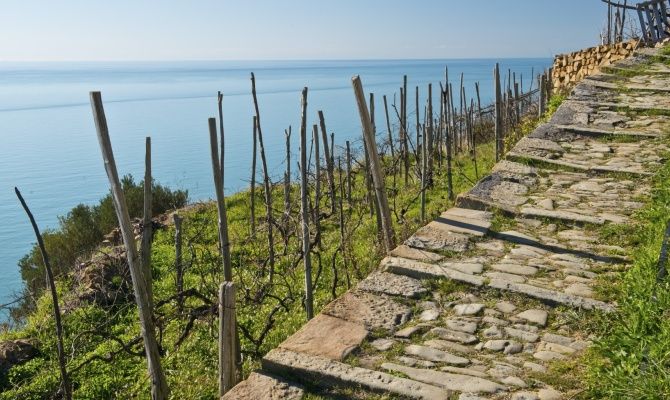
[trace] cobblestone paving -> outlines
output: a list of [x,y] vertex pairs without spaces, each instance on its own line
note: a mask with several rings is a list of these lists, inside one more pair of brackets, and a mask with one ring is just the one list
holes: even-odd
[[[665,136],[670,132],[669,97],[670,69],[662,63],[647,65],[647,71],[625,79],[619,74],[595,76],[580,84],[549,121],[517,144],[491,174],[458,199],[457,205],[418,231],[381,261],[380,268],[327,308],[263,359],[263,375],[256,375],[224,398],[260,398],[299,399],[305,394],[301,386],[292,382],[306,383],[313,387],[345,387],[395,398],[472,400],[479,399],[545,400],[569,398],[573,393],[563,393],[552,386],[551,365],[577,358],[593,341],[585,332],[583,319],[594,313],[608,313],[616,307],[607,297],[608,276],[627,267],[626,249],[600,242],[597,230],[608,224],[627,223],[633,212],[643,206],[650,187],[650,178],[666,160],[669,150]],[[654,53],[648,52],[611,68],[619,71],[637,66]],[[274,379],[269,373],[289,380]]]

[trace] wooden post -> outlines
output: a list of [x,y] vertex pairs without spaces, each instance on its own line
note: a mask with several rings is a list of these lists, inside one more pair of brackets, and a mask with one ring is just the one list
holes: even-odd
[[[380,238],[384,236],[383,229],[383,225],[381,220],[381,216],[379,208],[379,203],[376,197],[376,192],[371,191],[371,196],[375,210],[375,214],[378,234]],[[376,139],[375,109],[374,93],[370,92],[369,95],[369,102],[370,120],[374,135]],[[370,189],[373,189],[372,175],[370,172],[371,184]],[[367,153],[369,153],[369,148],[365,147]]]
[[477,161],[477,157],[476,146],[477,146],[476,141],[474,130],[474,100],[471,99],[471,103],[469,115],[468,119],[469,123],[469,129],[471,138],[472,148],[472,155],[475,172],[475,176],[478,181],[479,178]]
[[152,270],[151,272],[151,254],[153,229],[152,224],[152,182],[151,159],[151,141],[150,137],[145,137],[145,173],[143,185],[144,194],[143,203],[143,228],[141,238],[141,244],[140,251],[144,275],[146,282],[149,304],[153,310]]
[[[447,188],[448,196],[450,200],[454,200],[453,186],[452,181],[452,140],[451,142],[452,132],[451,128],[448,123],[445,133],[446,147],[447,178]],[[451,103],[450,105],[448,90],[449,92],[449,85],[445,85],[447,86],[446,91],[442,93],[444,103],[447,110],[448,115],[451,115]]]
[[385,114],[387,129],[389,143],[391,155],[393,160],[395,159],[395,153],[393,143],[393,136],[389,117],[387,100],[386,95],[383,95],[383,99]]
[[334,172],[334,167],[332,157],[329,146],[328,139],[328,135],[326,130],[325,119],[322,111],[320,110],[318,113],[322,139],[323,145],[323,150],[324,156],[326,163],[326,173],[327,177],[330,201],[331,201],[331,214],[334,214],[336,209],[335,191]]
[[255,222],[256,224],[255,209],[255,198],[256,176],[257,138],[257,118],[255,115],[253,118],[253,133],[252,156],[252,169],[251,173],[250,194],[250,221],[251,237],[255,239],[255,233],[256,229]]
[[268,249],[269,278],[270,283],[273,282],[275,263],[273,232],[272,198],[271,186],[265,151],[262,133],[260,116],[255,83],[255,76],[251,72],[252,94],[256,116],[258,140],[264,177],[264,189],[266,210],[266,214],[268,234]]
[[302,92],[301,111],[300,148],[301,196],[302,231],[303,253],[303,257],[305,272],[305,306],[308,321],[313,318],[312,280],[311,273],[310,233],[309,230],[309,209],[307,200],[308,196],[307,159],[307,140],[306,123],[307,99],[308,89],[305,87]]
[[90,97],[96,129],[105,167],[110,184],[114,206],[120,226],[126,250],[128,264],[133,284],[135,299],[138,307],[141,332],[143,339],[151,382],[152,400],[167,400],[169,390],[161,365],[159,348],[156,340],[152,314],[145,281],[143,277],[142,268],[134,237],[133,230],[123,192],[116,167],[100,92],[91,92]]
[[406,187],[409,183],[409,171],[410,167],[409,156],[409,139],[408,132],[407,109],[407,98],[408,94],[407,89],[407,75],[403,75],[403,85],[401,93],[401,121],[400,123],[402,131],[403,151],[404,165],[405,169],[404,173],[405,185]]
[[504,143],[503,140],[502,128],[501,91],[499,65],[497,62],[494,69],[494,90],[495,98],[494,107],[495,129],[496,151],[496,162],[499,161],[503,154]]
[[433,120],[432,93],[432,84],[428,83],[428,106],[426,118],[427,124],[425,131],[426,139],[424,142],[427,147],[427,153],[426,157],[427,167],[427,172],[426,183],[428,187],[432,187],[433,181],[433,160],[434,150],[433,137],[434,133]]
[[291,176],[291,155],[290,148],[291,126],[289,126],[288,130],[285,130],[286,161],[286,170],[284,178],[284,221],[286,225],[290,216],[290,212],[291,206],[290,202]]
[[175,259],[176,281],[176,289],[178,296],[178,310],[181,312],[183,308],[183,298],[181,294],[183,291],[183,272],[182,249],[182,223],[183,219],[179,215],[178,213],[173,214],[173,219],[175,227]]
[[63,341],[63,330],[60,310],[59,306],[57,290],[52,270],[47,252],[40,232],[33,215],[21,194],[18,188],[15,187],[15,192],[21,204],[29,219],[36,237],[46,271],[46,276],[52,299],[54,317],[56,326],[57,345],[58,359],[64,398],[68,400],[72,399],[71,385],[67,371],[64,346]]
[[417,167],[420,166],[420,158],[419,160],[420,155],[419,150],[420,152],[420,134],[421,136],[420,127],[420,120],[419,97],[419,88],[417,85],[415,88],[415,99],[416,133],[416,137],[415,162]]
[[219,319],[219,343],[218,347],[219,355],[219,397],[224,395],[238,383],[237,361],[239,357],[238,348],[236,313],[236,306],[235,302],[236,292],[235,284],[232,282],[222,282],[219,288],[219,299],[218,303]]
[[220,252],[223,262],[224,281],[232,281],[232,267],[230,255],[230,244],[228,234],[227,215],[223,185],[223,179],[221,176],[221,169],[219,164],[220,160],[217,136],[216,118],[208,118],[210,141],[210,146],[213,172],[213,176],[217,201],[218,225],[220,248]]
[[369,153],[371,164],[371,170],[382,223],[385,249],[388,254],[395,246],[395,237],[393,230],[387,196],[385,189],[385,185],[383,172],[377,149],[374,133],[369,114],[361,81],[359,76],[352,77],[352,83],[356,99],[363,128],[364,137]]
[[424,130],[422,150],[421,177],[421,183],[420,210],[421,222],[425,222],[426,191],[426,188],[428,184],[427,173],[427,168],[429,153],[429,147],[427,141],[427,137],[426,128],[424,125]]
[[546,96],[546,77],[543,73],[540,78],[539,104],[538,108],[539,112],[539,119],[540,117],[541,119],[545,112]]
[[319,133],[317,125],[313,124],[313,141],[315,156],[315,192],[313,210],[313,217],[315,228],[316,246],[320,245],[320,203],[321,197],[320,182],[321,178],[320,157]]
[[347,194],[347,198],[350,209],[352,205],[352,185],[351,178],[352,180],[351,156],[350,141],[346,141],[346,172],[347,176],[346,178]]

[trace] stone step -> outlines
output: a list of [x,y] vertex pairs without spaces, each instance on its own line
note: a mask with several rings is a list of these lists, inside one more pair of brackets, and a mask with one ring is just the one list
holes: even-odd
[[589,309],[597,309],[605,311],[612,311],[614,307],[610,304],[590,298],[536,286],[529,284],[502,278],[498,275],[483,276],[468,274],[452,270],[443,266],[393,257],[388,257],[383,260],[381,265],[389,272],[406,275],[419,279],[436,279],[445,278],[475,286],[519,293],[552,304],[561,304],[577,308]]
[[653,176],[653,173],[634,169],[613,167],[604,165],[596,165],[588,166],[558,159],[554,159],[546,157],[542,157],[526,153],[520,153],[513,150],[507,153],[506,157],[515,161],[536,161],[544,164],[556,166],[589,173],[610,174],[615,173],[628,174],[642,176]]
[[321,387],[360,388],[367,391],[379,393],[391,394],[411,399],[424,400],[448,400],[452,394],[450,390],[444,388],[410,379],[398,377],[387,373],[352,366],[323,357],[312,356],[281,349],[276,349],[271,351],[262,359],[263,370],[282,376],[294,378],[299,381]]
[[660,134],[638,131],[612,130],[601,129],[592,127],[576,125],[564,125],[556,124],[555,127],[566,131],[589,136],[629,136],[634,137],[657,138],[661,136]]
[[304,396],[304,389],[299,385],[281,378],[262,372],[252,372],[246,380],[241,382],[223,396],[220,400],[259,400],[264,399],[301,400]]

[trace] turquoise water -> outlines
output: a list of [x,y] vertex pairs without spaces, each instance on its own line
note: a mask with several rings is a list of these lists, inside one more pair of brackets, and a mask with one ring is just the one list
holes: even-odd
[[[188,189],[191,201],[213,198],[207,124],[207,118],[217,115],[216,94],[218,89],[224,92],[224,119],[226,136],[225,181],[228,194],[249,184],[253,105],[250,93],[250,72],[255,71],[264,138],[270,171],[275,182],[281,178],[284,168],[284,129],[293,125],[293,151],[297,150],[300,115],[300,91],[309,86],[308,124],[318,123],[317,110],[324,110],[328,131],[335,132],[335,145],[342,145],[346,139],[360,144],[360,124],[351,87],[351,76],[360,74],[366,91],[375,93],[378,131],[384,126],[382,96],[386,94],[392,104],[404,74],[408,75],[411,105],[416,84],[424,96],[429,82],[439,87],[438,82],[444,79],[444,66],[449,65],[450,79],[456,86],[460,73],[464,73],[468,96],[474,95],[474,81],[480,81],[483,104],[489,103],[492,91],[492,69],[496,60],[470,60],[303,61],[185,62],[135,63],[0,63],[0,248],[0,303],[8,302],[22,288],[17,263],[35,241],[28,221],[12,191],[15,185],[20,188],[42,229],[57,226],[57,218],[79,203],[93,204],[108,191],[88,98],[89,91],[98,90],[102,92],[118,168],[121,174],[130,173],[139,178],[143,176],[144,136],[152,136],[154,178],[174,188]],[[509,69],[524,76],[524,87],[528,88],[532,69],[537,73],[550,65],[551,59],[508,59],[501,62],[502,71]]]

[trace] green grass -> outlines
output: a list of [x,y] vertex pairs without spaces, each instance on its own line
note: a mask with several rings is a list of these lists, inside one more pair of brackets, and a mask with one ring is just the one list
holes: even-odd
[[667,219],[670,214],[670,165],[665,165],[654,179],[654,187],[649,204],[637,213],[633,224],[610,226],[603,231],[603,239],[612,244],[619,244],[632,249],[633,266],[617,279],[609,281],[608,294],[614,298],[619,306],[615,313],[599,321],[598,331],[600,336],[584,361],[588,363],[586,397],[596,399],[661,399],[670,398],[670,282],[666,280],[656,284],[656,265]]
[[[275,230],[276,273],[274,283],[269,285],[267,259],[268,253],[261,188],[257,189],[256,203],[257,229],[255,239],[249,238],[249,191],[227,196],[227,203],[234,275],[234,281],[238,284],[237,315],[241,333],[244,375],[259,367],[261,357],[284,340],[307,321],[302,302],[304,275],[300,253],[298,187],[292,186],[291,216],[286,228],[292,233],[286,249],[279,233]],[[107,339],[110,334],[127,343],[139,335],[137,311],[131,302],[119,301],[110,308],[85,303],[64,314],[65,344],[76,398],[149,398],[149,385],[144,358],[124,352],[118,342]],[[156,309],[161,343],[164,350],[163,363],[173,398],[210,399],[217,397],[217,319],[208,303],[197,297],[187,297],[184,314],[179,312],[175,301],[169,301]],[[358,170],[354,175],[353,203],[350,207],[344,200],[344,214],[346,233],[345,260],[340,249],[339,214],[328,216],[321,221],[322,234],[321,247],[314,250],[312,257],[315,308],[316,312],[376,268],[383,255],[377,238],[376,219],[370,215],[365,196],[364,176]],[[40,356],[27,363],[14,367],[7,376],[0,378],[0,399],[47,399],[57,390],[59,381],[50,298],[43,295],[38,301],[37,307],[20,330],[6,332],[0,335],[0,339],[31,337],[39,342]],[[184,219],[184,262],[187,266],[183,287],[196,290],[212,303],[216,300],[218,283],[223,279],[217,248],[217,218],[215,204],[207,203],[182,212]],[[153,289],[156,304],[176,294],[174,259],[174,229],[170,227],[155,234],[152,255]],[[396,191],[388,191],[394,226],[399,241],[407,237],[425,222],[420,220],[419,181],[412,177],[407,187],[399,177]],[[477,149],[477,175],[474,162],[468,154],[458,155],[454,161],[453,185],[455,193],[465,192],[481,177],[489,172],[494,163],[494,144],[480,144]],[[447,196],[445,167],[439,168],[435,161],[435,184],[426,194],[427,219],[433,218],[454,204]],[[61,303],[74,303],[78,282],[63,279],[59,284]],[[283,207],[283,187],[277,186],[273,191],[274,217],[280,224]],[[327,185],[323,185],[321,211],[330,213]],[[387,188],[394,186],[387,158]],[[143,347],[139,344],[130,347],[141,354]],[[190,321],[188,313],[198,316]],[[401,219],[401,210],[407,210]]]

